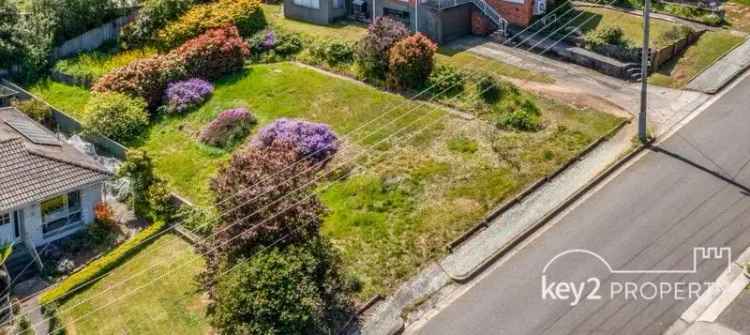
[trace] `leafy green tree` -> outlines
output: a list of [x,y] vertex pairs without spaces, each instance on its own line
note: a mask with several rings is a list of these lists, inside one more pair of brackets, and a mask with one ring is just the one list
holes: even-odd
[[11,66],[13,61],[22,54],[23,48],[23,44],[18,26],[19,22],[19,15],[18,10],[13,1],[7,0],[0,0],[0,68],[6,68]]
[[221,334],[263,335],[302,334],[335,334],[337,325],[342,324],[351,311],[351,303],[348,296],[353,287],[340,273],[337,257],[328,243],[320,239],[314,239],[306,243],[284,247],[274,247],[258,254],[248,260],[241,260],[231,272],[219,279],[214,297],[215,301],[209,308],[210,320]]

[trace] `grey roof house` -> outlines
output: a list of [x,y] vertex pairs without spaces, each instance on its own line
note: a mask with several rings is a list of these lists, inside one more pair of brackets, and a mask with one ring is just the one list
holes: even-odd
[[95,220],[94,206],[102,200],[103,182],[113,176],[101,164],[59,138],[54,134],[15,108],[0,108],[0,242],[9,242],[26,247],[38,262],[35,248],[65,237],[77,231]]

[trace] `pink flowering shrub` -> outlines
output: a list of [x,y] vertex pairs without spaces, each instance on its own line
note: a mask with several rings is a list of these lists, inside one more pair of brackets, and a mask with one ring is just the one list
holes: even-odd
[[252,127],[256,122],[255,117],[245,108],[237,108],[228,110],[222,112],[211,122],[204,128],[199,136],[199,141],[205,144],[218,147],[227,147],[237,143],[243,138],[248,135]]
[[298,120],[283,118],[275,121],[261,130],[254,141],[254,145],[262,148],[271,146],[275,144],[286,143],[291,144],[300,156],[307,158],[316,162],[322,162],[331,158],[338,150],[338,138],[328,125]]
[[164,105],[162,109],[168,113],[183,113],[201,104],[207,100],[214,91],[214,86],[205,80],[195,78],[184,81],[174,82],[169,84],[165,92],[163,100]]

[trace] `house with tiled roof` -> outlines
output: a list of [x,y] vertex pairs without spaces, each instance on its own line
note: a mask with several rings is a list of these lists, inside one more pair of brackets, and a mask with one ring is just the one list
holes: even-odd
[[103,196],[103,183],[113,175],[98,162],[66,142],[58,136],[13,107],[0,108],[0,242],[11,242],[17,245],[32,246],[30,250],[70,235],[94,221],[95,216],[94,211],[95,205],[101,201]]

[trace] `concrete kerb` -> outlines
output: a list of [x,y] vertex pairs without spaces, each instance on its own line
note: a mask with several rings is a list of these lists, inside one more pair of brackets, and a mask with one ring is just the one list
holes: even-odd
[[737,69],[731,70],[732,76],[726,78],[724,82],[717,86],[709,90],[701,90],[691,87],[691,84],[702,75],[721,62],[725,61],[725,58],[741,47],[750,42],[750,38],[746,37],[745,41],[736,45],[716,59],[713,63],[691,78],[685,88],[687,90],[695,91],[710,94],[716,94],[732,82],[737,78],[744,74],[748,66],[744,66],[733,64],[729,64],[737,67]]

